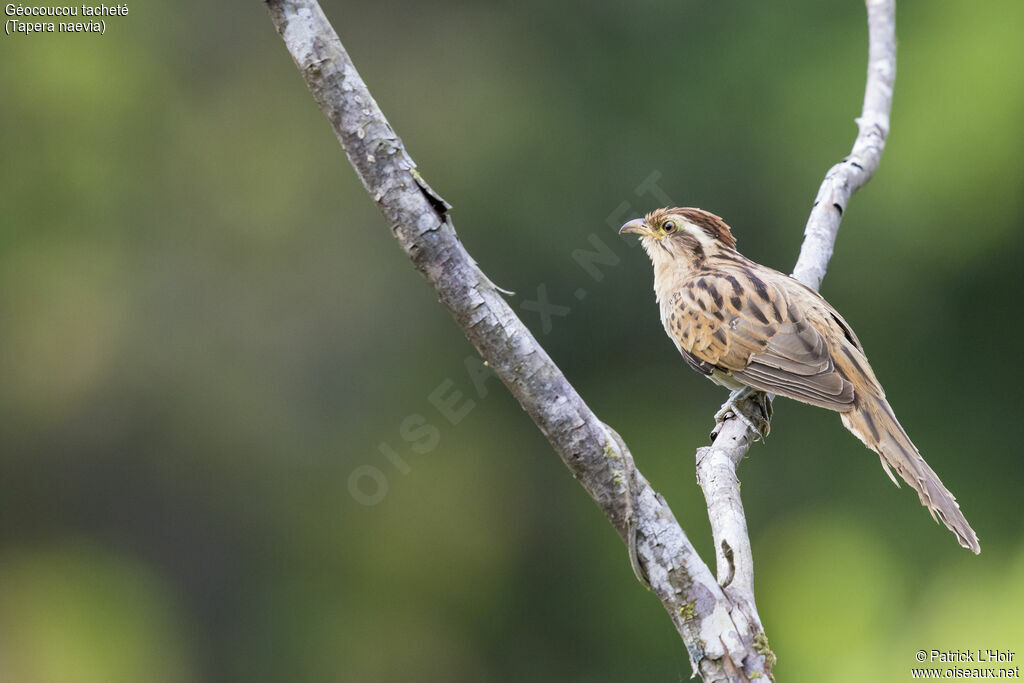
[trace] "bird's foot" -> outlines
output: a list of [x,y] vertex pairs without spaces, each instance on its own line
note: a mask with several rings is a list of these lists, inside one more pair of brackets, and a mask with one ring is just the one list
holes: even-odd
[[[771,404],[766,395],[749,387],[744,388],[733,391],[730,396],[715,415],[716,426],[712,433],[712,440],[717,436],[721,423],[733,415],[753,432],[755,440],[759,439],[764,440],[770,432]],[[745,410],[739,406],[744,403],[748,404],[753,403],[753,410]]]

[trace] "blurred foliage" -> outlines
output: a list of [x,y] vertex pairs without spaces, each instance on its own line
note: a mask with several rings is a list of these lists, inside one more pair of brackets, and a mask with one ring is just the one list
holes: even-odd
[[[138,1],[101,36],[0,36],[0,679],[23,681],[205,680],[681,681],[691,674],[685,653],[657,601],[635,583],[618,539],[499,382],[475,387],[464,362],[475,354],[402,255],[353,174],[260,5]],[[613,227],[659,202],[634,190],[654,172],[672,201],[714,210],[732,224],[746,255],[786,271],[795,260],[807,211],[824,171],[850,148],[864,85],[866,29],[860,2],[677,3],[327,1],[323,4],[368,84],[430,182],[452,203],[461,238],[518,309],[543,284],[551,300],[572,309],[545,332],[534,312],[521,314],[598,414],[621,432],[704,556],[712,558],[706,515],[691,463],[724,394],[686,369],[659,328],[645,256],[616,238]],[[1024,109],[1024,3],[899,3],[900,57],[890,142],[876,179],[851,202],[823,291],[856,327],[902,421],[978,530],[984,553],[972,558],[926,516],[911,491],[893,489],[876,462],[830,413],[779,400],[772,437],[753,449],[741,472],[755,555],[760,609],[786,681],[907,680],[917,649],[1021,648],[1024,636],[1017,609],[1024,600],[1019,349],[1024,166],[1018,154]],[[596,282],[570,257],[595,235],[621,259]],[[434,406],[433,393],[471,410],[454,425]]]

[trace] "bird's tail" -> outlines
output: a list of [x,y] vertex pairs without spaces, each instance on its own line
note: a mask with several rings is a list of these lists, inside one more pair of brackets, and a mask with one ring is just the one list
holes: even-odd
[[879,454],[883,468],[898,487],[899,483],[893,475],[892,469],[896,470],[904,481],[917,491],[923,505],[927,507],[935,519],[940,521],[956,535],[960,545],[976,554],[980,553],[980,546],[976,535],[960,510],[955,498],[925,461],[897,420],[884,397],[861,394],[858,398],[854,409],[840,414],[844,425],[872,450]]

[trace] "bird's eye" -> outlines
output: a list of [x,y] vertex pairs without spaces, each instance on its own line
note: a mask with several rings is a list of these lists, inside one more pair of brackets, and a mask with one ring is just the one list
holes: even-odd
[[676,224],[672,221],[667,221],[663,223],[662,228],[665,233],[673,233],[676,229]]

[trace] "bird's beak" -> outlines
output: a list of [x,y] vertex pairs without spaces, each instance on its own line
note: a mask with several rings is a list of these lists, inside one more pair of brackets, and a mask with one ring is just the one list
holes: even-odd
[[638,218],[627,222],[618,231],[620,235],[627,234],[650,235],[651,233],[643,219]]

